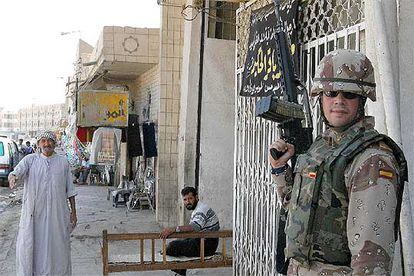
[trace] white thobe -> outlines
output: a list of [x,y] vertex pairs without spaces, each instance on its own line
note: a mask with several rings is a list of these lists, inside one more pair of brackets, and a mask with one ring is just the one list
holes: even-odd
[[73,183],[69,164],[65,157],[55,154],[50,157],[47,157],[39,153],[28,155],[21,160],[13,172],[19,179],[24,181],[24,192],[22,202],[22,209],[16,248],[16,269],[17,275],[26,276],[30,275],[55,276],[71,275],[70,234],[70,212],[67,200],[68,198],[76,195]]

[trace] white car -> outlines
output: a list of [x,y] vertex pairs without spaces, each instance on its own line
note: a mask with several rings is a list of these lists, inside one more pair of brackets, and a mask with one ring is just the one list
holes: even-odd
[[8,138],[4,137],[0,137],[0,178],[1,184],[4,184],[9,174],[19,162],[19,157],[17,145],[14,141]]

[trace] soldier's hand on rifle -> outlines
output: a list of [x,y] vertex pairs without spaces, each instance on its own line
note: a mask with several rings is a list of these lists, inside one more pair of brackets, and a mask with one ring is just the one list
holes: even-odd
[[[270,146],[269,151],[269,161],[272,167],[275,168],[281,167],[287,164],[287,163],[294,154],[295,152],[294,145],[288,143],[282,139],[278,139]],[[272,148],[277,150],[278,151],[283,153],[284,154],[279,157],[280,158],[274,159],[270,153],[270,149],[272,149]]]

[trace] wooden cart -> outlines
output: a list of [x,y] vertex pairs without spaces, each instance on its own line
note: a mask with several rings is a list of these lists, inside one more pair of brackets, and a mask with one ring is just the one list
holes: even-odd
[[[161,270],[182,269],[210,268],[223,267],[232,267],[232,248],[227,256],[226,239],[230,240],[230,245],[232,241],[232,231],[228,230],[212,232],[198,232],[176,233],[169,236],[168,239],[178,238],[182,239],[187,238],[200,238],[200,257],[195,260],[183,261],[171,261],[167,260],[166,249],[167,244],[166,239],[161,239],[159,233],[136,233],[114,234],[108,234],[106,230],[103,231],[103,241],[101,250],[102,254],[103,272],[105,276],[112,272],[139,271]],[[134,240],[139,241],[139,259],[132,262],[123,261],[117,262],[113,261],[109,261],[108,251],[109,241],[132,241]],[[220,254],[207,258],[204,255],[204,248],[205,238],[220,238],[221,250]],[[162,261],[156,260],[156,249],[155,245],[157,240],[162,240]],[[151,242],[150,258],[144,251],[144,244],[146,240]]]

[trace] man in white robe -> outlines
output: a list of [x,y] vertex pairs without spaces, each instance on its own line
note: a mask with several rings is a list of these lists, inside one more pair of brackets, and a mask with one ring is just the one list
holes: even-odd
[[38,275],[47,276],[66,276],[71,274],[70,233],[76,225],[77,221],[75,202],[75,192],[69,164],[65,157],[56,154],[54,150],[57,138],[53,132],[45,131],[38,138],[38,144],[42,153],[31,154],[24,157],[9,176],[10,189],[13,189],[17,182],[24,181],[24,190],[22,202],[22,209],[16,247],[16,273],[20,276]]

